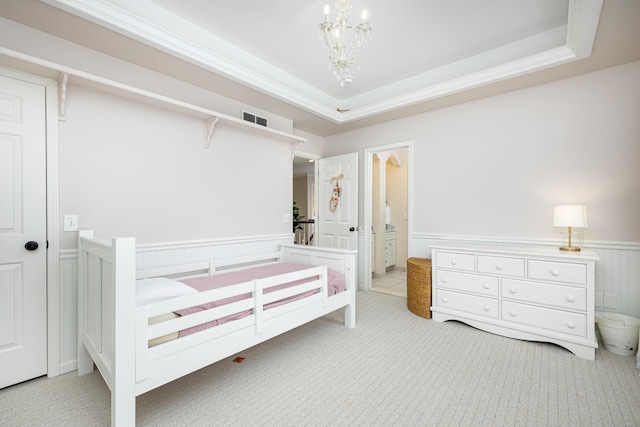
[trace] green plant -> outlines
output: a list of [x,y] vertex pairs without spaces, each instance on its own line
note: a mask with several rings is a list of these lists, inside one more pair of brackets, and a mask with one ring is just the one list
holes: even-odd
[[296,230],[303,230],[303,226],[299,222],[304,219],[304,216],[300,216],[300,209],[297,205],[295,201],[293,201],[293,215],[292,213],[293,221],[293,232],[295,233]]

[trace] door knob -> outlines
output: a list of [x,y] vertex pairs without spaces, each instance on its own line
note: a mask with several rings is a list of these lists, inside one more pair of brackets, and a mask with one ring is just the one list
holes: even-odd
[[355,231],[355,227],[350,227],[349,230],[350,232],[354,232]]
[[28,251],[33,251],[37,249],[38,249],[39,246],[37,242],[33,241],[30,241],[25,244],[25,249],[30,250]]

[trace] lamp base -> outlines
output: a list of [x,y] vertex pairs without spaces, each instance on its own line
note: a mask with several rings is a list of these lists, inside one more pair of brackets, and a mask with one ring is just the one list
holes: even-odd
[[581,247],[583,246],[583,237],[582,233],[573,231],[567,232],[559,232],[559,242],[558,246],[561,251],[574,252],[579,252]]
[[563,247],[558,248],[562,251],[578,252],[582,250],[578,247],[572,246],[565,246]]

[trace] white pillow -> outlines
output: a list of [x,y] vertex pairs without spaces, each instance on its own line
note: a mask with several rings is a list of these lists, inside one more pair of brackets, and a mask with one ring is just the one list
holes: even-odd
[[198,291],[183,283],[171,279],[160,277],[156,278],[141,279],[136,281],[136,306],[142,306],[154,302],[179,296],[198,293]]

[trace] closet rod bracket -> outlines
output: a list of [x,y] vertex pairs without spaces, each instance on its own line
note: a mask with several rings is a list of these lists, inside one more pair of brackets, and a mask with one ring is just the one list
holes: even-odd
[[291,160],[293,161],[295,157],[297,150],[299,147],[303,142],[304,141],[297,141],[291,144]]
[[212,141],[213,134],[216,125],[219,120],[219,117],[213,117],[205,121],[205,132],[206,132],[205,136],[204,149],[208,149]]
[[58,79],[58,120],[62,121],[66,121],[66,98],[67,90],[68,74],[64,73],[61,73]]

